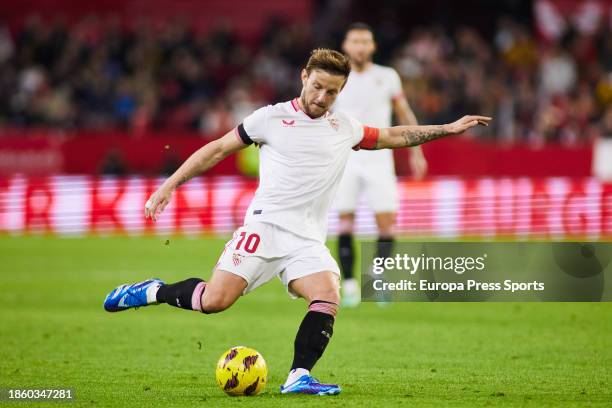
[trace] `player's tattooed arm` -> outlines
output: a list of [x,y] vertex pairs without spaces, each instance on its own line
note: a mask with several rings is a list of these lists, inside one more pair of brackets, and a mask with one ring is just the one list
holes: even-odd
[[[404,125],[417,126],[419,123],[406,97],[402,94],[392,100],[393,106],[393,110],[397,119],[398,125]],[[409,151],[409,164],[412,176],[416,180],[421,180],[427,173],[428,163],[421,146],[415,146],[407,150]]]
[[153,193],[145,204],[145,218],[150,218],[156,221],[157,217],[165,208],[171,200],[173,192],[180,186],[192,178],[206,171],[215,165],[224,158],[233,153],[248,146],[235,136],[233,129],[222,137],[205,145],[194,153],[160,186],[158,190]]
[[430,140],[446,135],[447,133],[442,125],[438,125],[434,126],[420,127],[416,129],[409,129],[401,130],[400,134],[403,140],[405,146],[414,146],[422,144]]
[[468,115],[450,124],[440,125],[414,126],[398,126],[380,129],[379,137],[376,144],[375,149],[396,148],[415,146],[449,135],[460,134],[473,127],[479,125],[487,126],[491,118],[483,116],[476,116]]

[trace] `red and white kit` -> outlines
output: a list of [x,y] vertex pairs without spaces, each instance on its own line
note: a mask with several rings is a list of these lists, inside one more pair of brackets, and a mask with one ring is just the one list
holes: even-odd
[[378,136],[378,129],[364,127],[361,123],[342,112],[329,113],[317,118],[311,118],[300,109],[296,99],[260,108],[246,118],[236,129],[236,136],[247,143],[254,142],[260,146],[260,179],[259,186],[245,216],[244,226],[237,230],[221,256],[217,267],[243,277],[248,283],[245,294],[278,275],[285,285],[296,278],[323,271],[332,271],[339,275],[338,266],[325,245],[328,213],[352,148],[373,147]]
[[[377,213],[384,212],[396,212],[399,204],[396,175],[394,166],[393,153],[390,149],[383,149],[372,151],[358,151],[351,154],[334,203],[334,208],[341,213],[354,213],[359,199],[359,194],[363,191],[369,207]],[[396,98],[403,96],[402,84],[399,76],[394,69],[376,64],[372,64],[368,69],[362,72],[352,71],[343,90],[339,95],[333,107],[334,111],[344,112],[361,121],[364,125],[379,128],[386,128],[391,126],[392,109],[392,101]]]

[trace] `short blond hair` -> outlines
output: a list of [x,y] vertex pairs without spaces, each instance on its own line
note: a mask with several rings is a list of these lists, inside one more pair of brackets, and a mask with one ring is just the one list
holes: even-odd
[[317,48],[312,51],[305,68],[308,75],[314,70],[321,70],[333,75],[341,75],[348,79],[351,69],[350,61],[347,56],[337,51],[329,49]]

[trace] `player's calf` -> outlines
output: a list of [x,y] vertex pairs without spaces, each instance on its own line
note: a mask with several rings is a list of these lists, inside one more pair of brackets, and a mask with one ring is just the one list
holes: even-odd
[[206,282],[198,278],[190,278],[173,284],[161,285],[156,294],[156,298],[159,303],[164,303],[184,309],[203,312],[202,305],[202,296],[206,288]]
[[294,343],[294,359],[287,380],[281,387],[281,393],[298,393],[324,395],[334,395],[340,392],[340,388],[334,384],[321,384],[310,376],[310,371],[323,354],[333,334],[333,327],[339,304],[327,301],[314,300],[309,305],[308,311],[299,328]]
[[379,235],[377,242],[377,246],[376,257],[383,258],[387,258],[391,256],[393,249],[395,241],[393,235]]
[[235,301],[236,299],[232,297],[225,293],[219,292],[214,293],[211,291],[204,295],[201,301],[201,306],[205,313],[217,313],[225,310],[231,306]]
[[206,289],[202,294],[201,303],[201,308],[204,313],[217,313],[227,309],[243,294],[247,286],[247,281],[242,277],[233,273],[220,269],[216,269],[213,274],[209,282],[207,282]]
[[324,352],[333,334],[333,327],[338,308],[337,304],[326,301],[314,300],[309,305],[308,311],[299,328],[294,343],[294,360],[291,369],[301,368],[310,371]]
[[353,235],[349,232],[344,232],[339,235],[338,240],[338,252],[343,279],[342,290],[343,288],[342,305],[344,307],[356,307],[360,302],[360,294],[359,285],[353,274],[354,264],[354,252]]
[[341,233],[338,238],[338,254],[340,262],[341,270],[344,280],[353,279],[354,257],[354,251],[353,237],[352,233]]

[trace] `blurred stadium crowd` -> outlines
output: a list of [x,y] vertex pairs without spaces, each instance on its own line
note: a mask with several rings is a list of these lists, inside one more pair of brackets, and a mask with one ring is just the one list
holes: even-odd
[[[244,116],[263,104],[292,98],[300,89],[298,71],[312,48],[322,45],[340,47],[341,29],[323,39],[317,37],[310,25],[288,25],[272,20],[260,38],[238,38],[230,26],[220,26],[206,33],[194,31],[180,19],[171,19],[161,26],[141,20],[126,28],[118,19],[89,16],[69,26],[60,23],[48,24],[32,16],[18,33],[0,25],[0,127],[47,127],[63,129],[93,129],[124,128],[136,133],[151,130],[193,130],[214,138],[241,121]],[[376,61],[394,66],[403,78],[406,93],[421,123],[442,123],[468,113],[480,113],[496,117],[493,127],[482,131],[479,137],[496,139],[501,143],[526,142],[536,145],[552,141],[571,145],[586,143],[600,136],[612,136],[612,32],[603,26],[594,35],[586,36],[570,29],[558,42],[545,44],[538,41],[531,27],[505,16],[498,21],[495,35],[486,38],[473,28],[463,27],[447,30],[437,25],[414,28],[390,42],[381,41]]]

